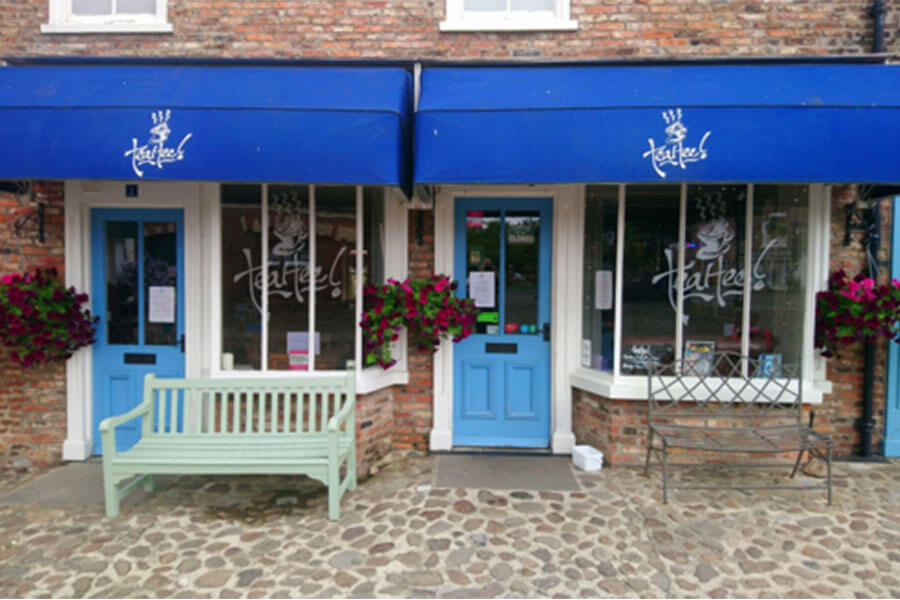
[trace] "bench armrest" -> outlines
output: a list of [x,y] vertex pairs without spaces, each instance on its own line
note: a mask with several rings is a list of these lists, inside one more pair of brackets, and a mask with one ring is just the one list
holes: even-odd
[[355,393],[350,393],[344,405],[339,412],[330,418],[328,422],[328,432],[337,432],[341,424],[347,421],[351,414],[355,413]]
[[146,399],[130,411],[121,415],[104,418],[99,425],[100,433],[104,434],[114,429],[120,425],[135,418],[140,416],[146,418],[148,414],[152,413],[153,405],[152,399]]

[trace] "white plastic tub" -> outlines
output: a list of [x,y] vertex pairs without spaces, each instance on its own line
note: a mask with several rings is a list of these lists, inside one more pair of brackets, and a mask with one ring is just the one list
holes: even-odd
[[598,471],[602,469],[603,461],[603,453],[591,446],[585,445],[574,445],[572,456],[575,466],[586,471]]

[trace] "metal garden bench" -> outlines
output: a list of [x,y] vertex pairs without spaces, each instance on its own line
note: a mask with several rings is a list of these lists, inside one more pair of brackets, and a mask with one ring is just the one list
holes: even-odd
[[[802,423],[801,381],[794,367],[787,365],[774,365],[769,361],[723,352],[714,354],[701,362],[682,359],[663,365],[650,365],[648,379],[648,434],[645,476],[649,471],[652,455],[662,467],[663,503],[668,502],[668,489],[825,489],[829,505],[832,499],[832,480],[831,457],[834,442],[829,436],[812,430],[812,415],[809,424]],[[671,449],[709,453],[782,455],[797,452],[790,478],[795,476],[805,451],[823,460],[827,469],[826,482],[821,485],[672,485],[669,481],[669,455]],[[704,463],[704,466],[772,467],[788,465],[745,461],[740,463]]]
[[[128,413],[105,419],[100,423],[106,513],[109,518],[119,515],[119,500],[140,485],[152,491],[155,474],[303,474],[323,482],[328,488],[328,517],[333,520],[339,519],[339,504],[344,491],[356,489],[355,390],[354,370],[350,369],[346,374],[314,374],[299,379],[286,377],[202,379],[162,379],[147,374],[144,383],[143,402]],[[115,428],[134,419],[141,419],[141,440],[125,451],[116,451]],[[140,476],[119,488],[119,483],[135,475]],[[341,468],[346,462],[346,474],[341,478]]]

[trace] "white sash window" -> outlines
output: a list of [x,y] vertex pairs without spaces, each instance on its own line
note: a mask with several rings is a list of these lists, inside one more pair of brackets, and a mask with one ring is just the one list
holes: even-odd
[[577,22],[570,20],[570,0],[446,0],[446,18],[440,25],[441,31],[485,31],[572,30],[577,29]]
[[94,33],[98,32],[117,33],[127,33],[131,32],[148,33],[156,32],[165,33],[173,31],[172,25],[167,22],[167,0],[50,0],[49,13],[49,23],[42,26],[42,33]]

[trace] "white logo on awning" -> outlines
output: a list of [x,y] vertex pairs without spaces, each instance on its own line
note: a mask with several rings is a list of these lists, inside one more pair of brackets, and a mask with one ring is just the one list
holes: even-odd
[[168,124],[171,114],[170,110],[159,110],[150,114],[154,125],[149,129],[150,134],[146,144],[138,146],[138,138],[132,138],[132,148],[124,153],[124,157],[131,156],[133,170],[138,177],[143,177],[143,171],[139,168],[143,165],[151,165],[161,169],[164,164],[184,160],[184,147],[187,141],[192,137],[192,133],[186,134],[177,147],[167,147],[166,142],[170,136],[171,130]]
[[666,137],[665,144],[657,147],[654,139],[648,138],[649,150],[643,153],[644,158],[649,157],[653,168],[661,178],[666,178],[666,173],[662,167],[677,166],[684,170],[687,164],[707,159],[707,151],[704,146],[712,131],[707,131],[702,137],[697,146],[689,146],[684,143],[688,131],[682,121],[682,110],[678,109],[664,111],[662,115],[667,125],[665,129]]

